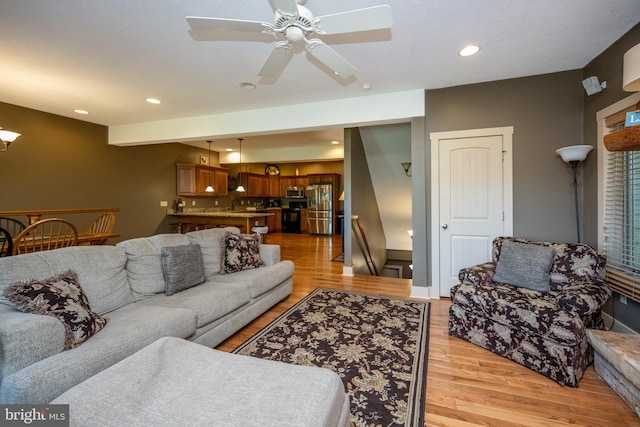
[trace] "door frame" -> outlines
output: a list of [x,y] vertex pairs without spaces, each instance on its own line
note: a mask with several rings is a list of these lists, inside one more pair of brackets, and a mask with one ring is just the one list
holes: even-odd
[[441,143],[446,143],[446,140],[453,139],[496,136],[501,136],[503,141],[503,187],[504,219],[504,235],[513,235],[513,138],[514,126],[504,127],[438,132],[433,132],[429,134],[431,145],[431,251],[431,283],[434,288],[430,298],[436,299],[440,298],[440,193],[439,148]]

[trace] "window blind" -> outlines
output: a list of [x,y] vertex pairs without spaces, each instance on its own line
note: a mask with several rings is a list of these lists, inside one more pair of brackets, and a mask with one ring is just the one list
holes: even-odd
[[640,302],[640,151],[622,151],[620,152],[609,152],[607,156],[605,186],[604,251],[607,257],[606,278],[613,290],[634,300]]

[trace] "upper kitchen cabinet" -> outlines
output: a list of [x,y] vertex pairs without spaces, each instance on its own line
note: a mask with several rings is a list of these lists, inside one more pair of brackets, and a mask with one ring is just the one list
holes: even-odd
[[[224,196],[228,195],[228,171],[225,169],[200,165],[186,164],[176,164],[177,192],[177,196]],[[215,191],[212,193],[205,192],[207,185],[212,185]]]
[[196,196],[196,176],[195,165],[177,164],[176,167],[177,195],[180,196]]
[[279,187],[280,181],[278,176],[272,176],[250,173],[240,173],[240,182],[246,186],[246,197],[279,197]]

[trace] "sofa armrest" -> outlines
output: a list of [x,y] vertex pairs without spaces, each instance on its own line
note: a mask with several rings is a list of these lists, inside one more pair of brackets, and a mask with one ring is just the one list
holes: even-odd
[[25,367],[63,351],[65,340],[65,329],[61,321],[51,316],[23,313],[4,305],[0,310],[0,383],[10,375]]
[[612,292],[609,286],[603,280],[593,282],[576,284],[567,287],[558,294],[557,298],[558,306],[565,310],[576,314],[582,317],[590,315],[598,312],[611,296]]
[[280,246],[272,244],[260,244],[260,256],[264,263],[268,266],[277,264],[280,260]]
[[461,284],[480,285],[493,283],[493,278],[495,273],[496,265],[494,262],[488,262],[486,263],[464,268],[459,271],[458,279],[459,278]]

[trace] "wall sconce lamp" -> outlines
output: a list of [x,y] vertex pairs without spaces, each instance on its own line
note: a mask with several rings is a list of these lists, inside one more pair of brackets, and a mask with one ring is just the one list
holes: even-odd
[[628,50],[624,55],[623,60],[623,90],[629,92],[635,92],[640,91],[640,44],[637,45]]
[[562,148],[556,150],[556,153],[562,157],[562,160],[570,164],[572,171],[574,192],[575,210],[576,218],[578,243],[581,242],[579,213],[578,196],[578,184],[577,182],[578,166],[580,162],[584,161],[589,153],[594,148],[589,145],[576,145]]
[[406,175],[410,177],[411,175],[410,170],[412,163],[410,162],[402,162],[401,164],[404,170]]
[[11,143],[13,143],[21,134],[16,132],[5,130],[0,127],[0,152],[7,151]]
[[[211,140],[207,140],[208,146],[209,146],[208,151],[208,165],[211,166],[210,155],[211,157],[211,145],[212,141]],[[208,193],[212,193],[216,191],[215,190],[212,185],[210,181],[209,182],[204,191]],[[209,174],[209,180],[211,180],[211,174]]]

